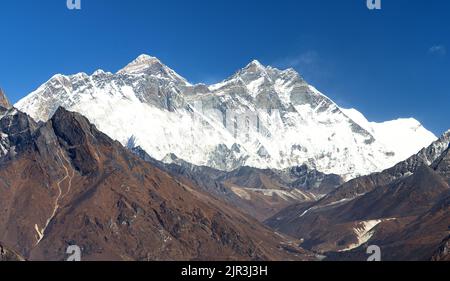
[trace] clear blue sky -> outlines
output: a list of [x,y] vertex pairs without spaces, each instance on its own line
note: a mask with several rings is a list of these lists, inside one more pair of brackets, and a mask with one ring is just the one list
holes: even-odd
[[402,117],[414,117],[438,135],[450,128],[450,0],[382,0],[382,11],[371,11],[366,8],[366,0],[279,0],[275,1],[253,0],[82,0],[82,11],[71,11],[66,8],[66,0],[2,0],[0,5],[0,84],[14,102],[33,90],[56,73],[71,74],[83,71],[91,73],[99,68],[115,72],[143,52],[157,57],[192,82],[216,82],[225,78],[254,59],[280,67],[294,67],[311,83],[342,106],[358,108],[372,121],[381,121]]

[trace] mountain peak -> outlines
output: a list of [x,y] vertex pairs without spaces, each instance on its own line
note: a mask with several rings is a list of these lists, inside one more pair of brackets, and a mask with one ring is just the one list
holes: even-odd
[[267,66],[263,65],[262,63],[255,59],[248,64],[236,74],[240,75],[238,76],[250,74],[252,75],[256,74],[258,76],[265,76],[271,80],[275,80],[280,77],[284,77],[284,79],[296,79],[303,80],[298,72],[294,68],[280,69],[276,68],[269,65]]
[[113,146],[113,141],[104,134],[97,130],[97,129],[86,117],[79,113],[67,110],[63,107],[59,107],[51,119],[51,125],[56,136],[60,139],[60,143],[70,149],[72,162],[76,169],[83,175],[91,174],[98,170],[98,163],[100,155],[97,147],[99,144]]
[[126,73],[131,74],[140,73],[148,69],[154,68],[158,68],[159,69],[163,67],[165,67],[164,66],[158,58],[154,57],[144,54],[142,54],[118,72],[120,74]]
[[267,69],[266,67],[261,64],[258,60],[253,60],[244,67],[237,71],[234,75],[227,79],[223,82],[218,84],[222,84],[228,81],[232,81],[236,79],[242,79],[248,82],[247,80],[254,80],[259,79],[259,78],[268,76]]
[[161,63],[159,59],[155,57],[146,54],[142,54],[136,58],[133,62],[138,63]]
[[243,68],[241,72],[252,72],[250,73],[264,72],[266,71],[266,67],[259,62],[259,61],[255,59],[255,60],[252,61]]
[[12,107],[12,105],[10,103],[3,90],[0,87],[0,106],[5,108],[8,109]]
[[444,147],[450,140],[450,130],[447,131],[439,137],[437,141],[434,143],[443,144],[444,144]]
[[60,105],[55,112],[51,119],[53,122],[60,123],[64,120],[64,125],[62,129],[75,131],[79,137],[83,133],[92,137],[94,130],[97,134],[95,126],[91,124],[89,120],[83,115],[79,113],[74,111],[70,111]]
[[54,129],[58,136],[63,137],[64,140],[72,145],[81,145],[84,139],[92,139],[97,132],[86,117],[79,113],[70,111],[62,107],[58,107],[58,108],[51,119]]
[[[372,124],[363,117],[359,118],[380,134],[366,130],[349,116],[344,115],[335,103],[306,82],[293,70],[282,70],[269,66],[264,66],[255,59],[229,78],[219,83],[208,86],[190,85],[187,81],[157,59],[147,55],[141,55],[117,74],[75,78],[71,76],[42,86],[17,104],[17,108],[42,121],[48,120],[60,105],[86,116],[114,139],[126,145],[131,135],[136,136],[137,144],[152,157],[161,161],[169,152],[196,165],[228,170],[244,165],[260,168],[270,168],[283,169],[306,163],[324,173],[338,174],[348,178],[380,171],[390,167],[428,145],[436,138],[430,135],[416,123],[406,126],[402,123]],[[235,134],[230,134],[229,122],[216,113],[218,109],[223,113],[255,112],[262,117],[257,121],[258,130],[245,124],[238,124]],[[235,143],[243,148],[239,151],[230,150],[229,146]],[[261,153],[261,137],[268,153]],[[284,139],[280,135],[280,131],[288,135]],[[270,119],[277,116],[276,124]],[[150,129],[146,122],[152,122]],[[192,113],[193,109],[200,111]],[[206,142],[205,131],[208,137]]]
[[266,68],[257,60],[256,59],[252,60],[247,66],[249,66],[247,67],[254,66],[262,68]]
[[154,57],[144,54],[142,54],[122,69],[117,72],[117,74],[124,74],[139,75],[143,74],[152,76],[168,80],[175,81],[180,84],[186,86],[191,86],[191,84],[183,77],[167,66],[162,63],[158,58]]

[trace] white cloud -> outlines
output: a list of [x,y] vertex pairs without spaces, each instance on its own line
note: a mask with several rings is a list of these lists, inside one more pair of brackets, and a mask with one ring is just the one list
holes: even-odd
[[313,65],[317,63],[319,59],[319,54],[315,51],[308,51],[296,56],[290,57],[282,59],[274,63],[275,65],[283,68],[292,67],[302,67],[309,66]]
[[332,74],[330,71],[331,68],[329,63],[323,60],[321,56],[317,51],[313,50],[309,50],[298,54],[298,55],[281,58],[271,64],[276,67],[281,69],[292,68],[296,69],[302,77],[306,79],[311,83],[318,83],[321,81],[328,80]]
[[435,55],[443,56],[447,54],[447,50],[445,46],[443,45],[435,45],[431,47],[430,46],[429,53]]

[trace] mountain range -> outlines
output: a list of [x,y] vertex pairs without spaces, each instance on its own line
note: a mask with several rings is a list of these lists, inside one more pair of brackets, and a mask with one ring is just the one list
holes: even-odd
[[268,226],[302,240],[302,247],[321,253],[332,259],[345,260],[358,260],[365,256],[365,251],[368,245],[377,245],[383,249],[383,260],[430,260],[434,253],[437,253],[440,246],[445,248],[445,241],[450,234],[450,153],[450,130],[432,145],[393,167],[382,172],[358,178],[345,183],[317,202],[293,204],[266,221]]
[[2,206],[0,213],[0,242],[8,247],[5,256],[20,253],[16,256],[28,260],[64,260],[67,246],[76,245],[82,248],[83,260],[199,260],[306,260],[315,259],[314,255],[298,247],[296,240],[273,232],[255,220],[193,186],[179,181],[165,172],[140,159],[120,144],[100,132],[81,115],[59,108],[46,123],[37,123],[27,115],[13,108],[7,109],[3,108],[0,129],[9,142],[10,150],[0,158],[0,199]]
[[190,83],[156,58],[146,55],[142,55],[114,74],[99,70],[90,75],[83,73],[67,76],[58,74],[17,103],[16,107],[38,121],[47,121],[60,106],[84,115],[103,132],[126,146],[131,140],[153,158],[166,162],[166,157],[172,154],[181,159],[197,166],[205,166],[224,171],[231,171],[244,166],[257,168],[282,170],[297,166],[306,165],[311,169],[327,174],[336,174],[348,179],[381,171],[407,158],[435,140],[435,136],[414,119],[403,119],[382,123],[369,122],[362,114],[353,109],[343,109],[308,83],[293,69],[282,70],[264,66],[255,60],[221,83],[210,85]]
[[0,89],[0,260],[64,260],[69,245],[80,246],[85,260],[367,260],[366,249],[370,244],[380,246],[384,260],[448,260],[448,239],[450,235],[450,130],[438,139],[415,119],[400,119],[382,123],[370,122],[358,110],[342,108],[307,82],[293,69],[282,70],[253,61],[226,80],[212,85],[192,84],[153,56],[142,55],[114,74],[99,69],[92,74],[56,75],[13,106]]

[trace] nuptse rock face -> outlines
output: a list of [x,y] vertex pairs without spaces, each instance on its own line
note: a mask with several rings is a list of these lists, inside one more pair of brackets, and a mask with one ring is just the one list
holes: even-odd
[[298,242],[281,235],[277,235],[256,221],[202,192],[196,187],[177,180],[161,170],[135,156],[120,144],[99,131],[83,116],[60,108],[48,122],[38,124],[25,114],[13,108],[7,109],[0,107],[0,129],[3,154],[0,158],[0,260],[64,260],[67,246],[74,245],[81,247],[83,260],[189,260],[193,259],[236,260],[281,260],[314,259],[309,253],[296,246]]
[[342,109],[327,97],[311,86],[293,69],[283,70],[264,66],[255,60],[224,82],[213,85],[193,85],[155,58],[143,55],[116,73],[110,73],[99,70],[89,76],[83,73],[70,76],[56,75],[28,96],[17,103],[16,107],[37,120],[47,121],[59,106],[83,114],[101,130],[124,145],[133,139],[134,143],[156,160],[163,160],[170,154],[198,166],[206,166],[224,171],[229,171],[245,166],[263,169],[274,169],[281,170],[297,166],[307,165],[309,169],[350,178],[383,170],[407,158],[435,140],[435,136],[424,128],[415,119],[403,119],[379,124],[369,122],[356,110]]

